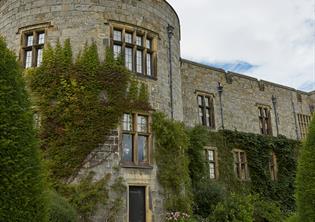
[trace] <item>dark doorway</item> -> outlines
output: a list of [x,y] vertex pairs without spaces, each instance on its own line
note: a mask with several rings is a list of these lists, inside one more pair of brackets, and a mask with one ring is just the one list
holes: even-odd
[[129,222],[145,222],[146,220],[145,198],[145,187],[137,186],[130,186],[129,189]]

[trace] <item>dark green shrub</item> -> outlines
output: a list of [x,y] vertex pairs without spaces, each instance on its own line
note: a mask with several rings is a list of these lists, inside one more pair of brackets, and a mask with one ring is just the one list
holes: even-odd
[[292,215],[285,220],[285,222],[298,222],[298,218],[297,214],[294,214]]
[[258,197],[257,196],[254,200],[254,221],[257,222],[267,222],[265,221],[272,222],[278,222],[283,221],[283,215],[280,208],[279,207],[276,203],[272,201],[268,201],[261,199]]
[[77,220],[77,214],[75,209],[69,204],[67,200],[54,191],[51,191],[49,194],[50,199],[49,214],[49,221],[52,222],[76,222]]
[[210,214],[212,214],[217,204],[222,201],[225,197],[226,196],[225,191],[222,185],[210,180],[204,180],[198,184],[193,188],[194,200],[194,214],[196,214],[202,216],[203,218],[207,218]]
[[217,204],[214,211],[213,215],[209,217],[209,220],[213,222],[253,222],[254,220],[253,215],[254,211],[253,200],[253,196],[250,195],[246,196],[238,195],[234,193],[233,192],[230,196],[223,201]]
[[43,193],[44,189],[44,179],[41,166],[39,152],[35,138],[33,126],[33,117],[30,108],[30,104],[22,77],[20,68],[13,53],[8,50],[3,39],[0,36],[0,221],[14,221],[37,222],[46,221],[47,217],[46,199]]
[[298,220],[301,222],[315,222],[315,118],[313,118],[309,128],[309,132],[307,137],[303,144],[302,148],[299,155],[296,182],[296,192],[297,210]]

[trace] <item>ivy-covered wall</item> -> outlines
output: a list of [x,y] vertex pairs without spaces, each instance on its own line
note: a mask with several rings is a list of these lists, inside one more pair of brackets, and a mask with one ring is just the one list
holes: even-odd
[[[219,185],[225,192],[232,193],[239,193],[244,195],[251,194],[257,194],[265,200],[278,204],[284,214],[288,214],[295,210],[294,183],[296,170],[297,152],[300,146],[300,142],[288,139],[282,136],[277,137],[273,137],[241,132],[225,130],[216,132],[210,132],[202,127],[196,127],[190,131],[190,169],[191,177],[194,178],[192,187],[201,189],[199,183],[209,176],[209,169],[203,170],[209,166],[203,166],[204,164],[199,158],[205,158],[203,147],[207,146],[217,147],[219,175],[217,179],[209,182],[215,190]],[[249,174],[249,180],[242,181],[237,178],[234,169],[233,149],[240,149],[246,152]],[[277,158],[277,167],[278,169],[277,180],[272,180],[269,168],[269,162],[273,151]]]
[[[89,163],[89,156],[110,137],[119,124],[124,112],[145,111],[151,110],[148,100],[147,85],[132,77],[129,72],[122,64],[122,58],[114,59],[111,50],[106,50],[106,56],[105,61],[100,61],[95,44],[87,45],[74,61],[72,57],[72,51],[70,41],[66,40],[63,47],[59,42],[55,48],[47,47],[44,52],[42,65],[38,68],[25,70],[25,75],[32,97],[34,109],[40,118],[38,132],[40,143],[49,174],[50,189],[54,189],[60,194],[66,198],[79,214],[80,221],[90,221],[95,215],[100,207],[104,218],[108,221],[115,221],[120,215],[124,201],[122,197],[126,192],[126,183],[120,171],[119,161],[112,163],[111,170],[102,170],[101,174],[96,175],[95,169],[90,168],[82,171],[83,166]],[[109,157],[118,152],[118,148],[111,151],[107,156],[103,156],[103,163]],[[54,214],[49,217],[54,218]]]

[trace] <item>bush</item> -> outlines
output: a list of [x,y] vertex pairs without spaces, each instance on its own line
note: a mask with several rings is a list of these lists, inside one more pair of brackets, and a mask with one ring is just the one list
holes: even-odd
[[294,214],[292,215],[285,220],[285,222],[298,222],[298,219],[297,214]]
[[52,222],[76,222],[77,220],[77,214],[75,209],[68,203],[66,199],[61,196],[56,192],[55,191],[51,191],[49,196],[50,196],[49,218],[49,221]]
[[223,201],[217,204],[214,211],[213,215],[209,217],[209,220],[213,222],[250,222],[254,221],[253,215],[254,211],[254,207],[252,203],[253,201],[253,196],[249,195],[248,196],[244,196],[233,193],[230,196]]
[[44,180],[39,153],[35,138],[35,132],[33,128],[33,117],[30,108],[30,104],[22,77],[20,68],[13,53],[8,50],[3,39],[0,36],[0,170],[0,221],[10,221],[41,222],[47,220],[46,199],[44,195]]
[[283,215],[280,208],[279,207],[276,203],[272,201],[268,201],[261,199],[260,200],[258,196],[254,201],[254,221],[257,222],[267,222],[265,221],[272,222],[278,222],[283,221]]
[[296,188],[297,214],[298,220],[302,222],[315,222],[315,188],[314,190],[315,184],[315,154],[314,150],[315,144],[315,118],[313,118],[309,128],[309,133],[304,143],[299,155],[296,182]]
[[226,195],[223,186],[215,182],[208,180],[204,180],[194,187],[193,191],[194,197],[194,214],[196,214],[202,216],[203,218],[207,218],[210,214],[212,214],[217,204],[224,199],[225,195]]

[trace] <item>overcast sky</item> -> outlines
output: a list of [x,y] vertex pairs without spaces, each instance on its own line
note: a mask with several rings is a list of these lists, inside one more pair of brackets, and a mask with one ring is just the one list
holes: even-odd
[[306,91],[315,90],[315,0],[192,0],[167,0],[177,12],[180,18],[181,24],[182,39],[181,44],[181,56],[186,59],[223,68],[229,70],[249,75],[257,78],[282,84]]

